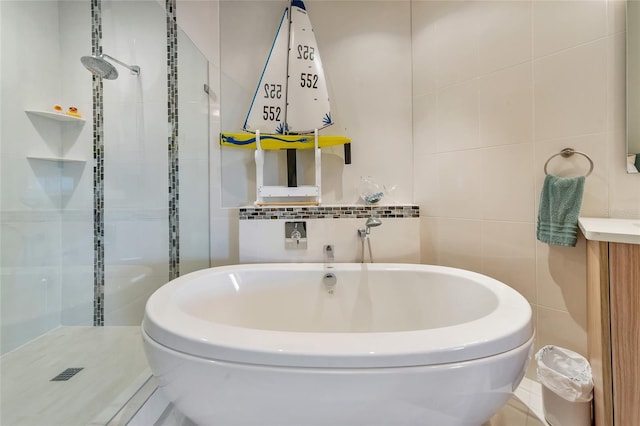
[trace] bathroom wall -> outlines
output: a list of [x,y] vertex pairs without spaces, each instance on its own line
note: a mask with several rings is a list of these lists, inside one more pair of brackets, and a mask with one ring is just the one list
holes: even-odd
[[62,250],[61,269],[61,302],[60,325],[91,325],[93,320],[93,240],[93,153],[91,140],[92,136],[92,75],[81,65],[79,57],[91,54],[90,29],[90,5],[71,1],[59,1],[59,7],[61,59],[58,65],[62,76],[63,86],[61,96],[63,105],[76,105],[86,122],[78,139],[69,138],[65,146],[65,156],[87,160],[84,164],[67,163],[63,165],[65,171],[61,183],[67,194],[62,210],[61,243]]
[[181,275],[210,266],[210,207],[209,160],[211,148],[209,132],[209,103],[215,89],[210,87],[207,94],[204,86],[209,83],[209,63],[204,55],[182,29],[178,28],[177,38],[178,46],[178,113],[180,133],[178,138],[179,148],[179,182],[180,270]]
[[104,156],[105,166],[104,186],[105,308],[105,326],[141,323],[144,303],[151,293],[169,278],[168,208],[167,107],[167,36],[165,10],[155,2],[141,1],[102,1],[102,40],[103,52],[129,64],[140,65],[140,76],[131,75],[127,69],[119,67],[119,79],[103,81],[104,101]]
[[[103,52],[141,68],[140,76],[131,75],[125,68],[119,68],[120,76],[117,80],[104,81],[105,201],[105,325],[133,325],[141,323],[146,301],[150,294],[170,279],[169,202],[168,126],[167,57],[168,30],[164,6],[154,1],[102,1]],[[177,43],[178,95],[177,99],[178,129],[178,166],[172,170],[177,192],[173,196],[178,202],[177,258],[180,275],[209,266],[209,183],[208,94],[203,90],[208,81],[208,65],[205,57],[182,31],[177,29]]]
[[[0,289],[2,354],[61,325],[93,325],[94,315],[94,271],[97,250],[94,240],[94,198],[92,128],[93,104],[104,107],[105,307],[105,325],[140,324],[147,295],[168,280],[169,227],[168,223],[167,94],[167,21],[163,1],[102,1],[102,43],[104,52],[143,69],[139,78],[130,74],[128,70],[116,64],[120,77],[116,80],[104,80],[104,101],[92,101],[92,76],[80,63],[80,56],[91,55],[91,2],[67,1],[0,1],[2,112],[0,116],[1,142],[1,245],[2,255]],[[204,90],[208,70],[207,61],[184,33],[178,32],[179,67],[179,113],[182,169],[179,179],[180,218],[184,225],[179,233],[181,273],[209,266],[209,180],[208,97]],[[78,107],[86,122],[63,123],[24,112],[30,109],[51,111],[54,104]],[[79,161],[40,160],[26,157],[62,157]]]
[[69,298],[68,287],[71,277],[62,273],[62,265],[77,265],[80,270],[85,259],[76,253],[62,236],[66,232],[79,242],[84,239],[83,222],[91,217],[78,194],[85,190],[92,168],[85,163],[32,159],[26,157],[64,157],[90,161],[91,151],[87,149],[92,127],[86,123],[63,123],[31,114],[24,110],[52,110],[53,105],[76,106],[83,115],[90,116],[91,78],[79,65],[80,43],[89,39],[89,5],[82,2],[30,1],[3,1],[0,5],[2,12],[1,111],[1,244],[2,258],[0,287],[2,352],[8,351],[61,324],[62,310],[77,304],[91,305],[92,291]]
[[[543,167],[548,158],[567,146],[586,153],[596,163],[593,173],[587,178],[581,214],[585,216],[640,217],[640,179],[625,172],[625,100],[624,89],[625,1],[560,1],[477,2],[412,1],[414,199],[422,211],[422,262],[460,267],[486,273],[518,289],[533,305],[537,328],[537,347],[554,343],[586,354],[586,287],[585,240],[581,237],[576,248],[550,246],[536,241],[535,232],[539,195],[544,177]],[[549,163],[549,172],[558,175],[584,174],[590,166],[582,157],[568,159],[557,157]]]
[[[352,140],[352,165],[343,165],[343,146],[322,149],[322,202],[328,204],[352,204],[358,201],[357,185],[361,176],[371,175],[388,185],[398,185],[393,194],[394,202],[410,202],[412,194],[411,155],[411,55],[409,1],[377,1],[364,3],[355,1],[306,1],[306,6],[316,37],[329,89],[334,124],[320,133],[349,136]],[[289,1],[220,1],[221,128],[223,132],[237,132],[241,130],[284,10]],[[223,147],[221,153],[222,205],[226,207],[249,205],[255,201],[255,167],[253,151]],[[286,185],[286,164],[284,152],[267,152],[265,184]],[[312,151],[299,151],[299,184],[313,182]]]
[[238,262],[238,219],[237,210],[225,208],[221,204],[223,190],[221,179],[221,151],[217,143],[220,132],[220,64],[219,1],[177,0],[176,12],[178,24],[209,61],[208,73],[210,90],[208,97],[209,107],[209,179],[209,234],[200,234],[209,237],[211,261],[212,265],[234,264]]
[[[351,204],[359,202],[356,187],[361,176],[373,175],[389,186],[397,187],[386,200],[391,203],[410,203],[412,195],[412,177],[410,41],[410,2],[404,1],[372,1],[362,7],[363,2],[305,1],[316,34],[329,86],[335,124],[325,130],[325,134],[343,134],[352,138],[353,165],[343,165],[343,147],[323,149],[323,202],[329,204]],[[213,90],[210,98],[211,176],[211,261],[213,265],[231,264],[239,262],[238,211],[234,206],[251,205],[255,199],[255,173],[252,152],[218,147],[219,131],[240,131],[251,99],[282,14],[288,1],[206,1],[178,0],[177,15],[179,24],[207,57],[210,63],[210,82]],[[312,178],[308,153],[300,153],[299,172]],[[269,161],[284,167],[283,158],[272,152]],[[283,178],[271,169],[269,178]],[[380,24],[380,16],[385,16],[384,26]]]
[[[544,163],[550,156],[567,146],[584,151],[596,162],[594,172],[588,179],[581,214],[596,216],[640,217],[640,196],[638,177],[626,174],[624,160],[624,1],[600,0],[579,2],[542,1],[480,2],[397,1],[400,10],[410,3],[410,21],[387,27],[379,24],[386,10],[381,2],[307,2],[330,81],[342,81],[339,91],[333,88],[340,124],[352,138],[351,126],[379,130],[380,121],[360,113],[369,103],[383,110],[389,106],[384,101],[392,89],[373,100],[367,97],[372,73],[381,86],[394,79],[405,80],[405,68],[412,67],[413,132],[409,163],[386,152],[391,139],[354,138],[354,164],[343,169],[365,168],[351,174],[376,174],[382,169],[389,176],[411,173],[412,201],[420,205],[422,262],[464,267],[491,275],[521,291],[533,305],[538,333],[538,347],[551,342],[586,353],[585,243],[581,237],[576,248],[548,246],[535,241],[535,224]],[[222,199],[237,198],[237,194],[225,194],[229,181],[217,172],[234,164],[217,146],[219,117],[212,112],[210,133],[212,142],[212,263],[217,264],[238,262],[238,209],[224,209]],[[218,2],[179,1],[178,16],[180,24],[211,60],[210,81],[231,79],[235,74],[218,75],[217,24],[227,16],[218,9]],[[401,41],[411,48],[411,56],[402,61],[381,54],[382,67],[359,68],[347,47],[360,46],[362,52],[378,52],[378,44],[397,47]],[[553,159],[548,171],[558,174],[581,173],[588,166],[582,158]],[[355,202],[352,178],[340,177],[341,183],[333,188],[336,200]],[[355,9],[377,21],[376,30],[358,32],[357,17],[343,12]],[[243,76],[243,92],[253,92],[255,81]],[[212,111],[218,111],[220,90],[214,90]],[[393,137],[394,147],[403,150],[405,139]],[[394,159],[367,164],[368,157]],[[411,29],[410,39],[393,28]],[[245,110],[237,106],[240,119]],[[412,112],[401,109],[407,118]],[[343,123],[349,114],[349,126]]]
[[[414,205],[374,206],[324,206],[310,207],[281,207],[259,208],[248,207],[239,209],[239,263],[272,262],[360,262],[363,258],[367,261],[395,263],[419,263],[420,259],[420,230],[419,207]],[[287,221],[297,223],[304,228],[302,246],[288,247],[285,242],[291,235],[286,226]],[[380,218],[381,225],[370,229],[370,239],[366,244],[359,236],[359,230],[365,228],[365,223],[369,217]],[[323,249],[328,245],[332,246],[332,259],[327,256]]]
[[[535,220],[545,160],[567,145],[586,152],[597,165],[588,180],[581,214],[596,216],[640,217],[638,177],[624,173],[624,1],[601,0],[585,2],[487,2],[389,1],[363,2],[307,1],[328,77],[336,122],[331,131],[353,137],[353,165],[343,166],[341,147],[324,154],[325,201],[348,204],[357,201],[355,186],[360,175],[371,174],[398,186],[394,201],[419,203],[421,207],[422,261],[472,269],[497,277],[522,292],[532,303],[537,320],[539,346],[551,342],[586,352],[584,239],[574,248],[549,247],[534,240]],[[60,324],[86,324],[93,288],[81,285],[92,278],[91,166],[27,160],[26,156],[65,155],[91,160],[90,125],[68,128],[25,114],[24,109],[50,109],[52,104],[75,105],[89,118],[91,77],[76,60],[90,51],[88,5],[83,2],[2,1],[2,117],[2,182],[14,182],[2,189],[2,327],[3,351]],[[151,287],[166,280],[166,193],[158,200],[148,197],[158,189],[151,181],[166,182],[166,90],[146,92],[166,75],[166,60],[160,58],[166,33],[162,8],[155,2],[138,2],[156,6],[159,12],[125,13],[120,24],[111,18],[129,2],[105,2],[104,52],[144,66],[140,81],[121,70],[120,80],[105,82],[105,110],[117,118],[105,124],[116,137],[106,149],[106,161],[115,168],[108,178],[107,251],[114,267],[109,272],[130,284],[153,276],[154,284],[122,299],[140,304]],[[252,202],[252,183],[235,179],[235,173],[253,173],[248,153],[219,150],[216,141],[221,126],[219,112],[224,107],[222,129],[235,132],[241,124],[264,58],[260,53],[268,47],[285,2],[209,2],[179,0],[178,19],[210,61],[210,137],[212,142],[211,207],[212,263],[238,262],[238,210],[223,207]],[[246,22],[231,28],[241,12],[251,10],[247,18],[265,23],[259,43],[249,36],[233,38],[231,30],[247,28]],[[578,173],[586,169],[583,158],[555,159],[549,166],[552,173]],[[245,66],[246,54],[234,56],[234,48],[257,52],[248,56],[254,66]],[[216,50],[221,36],[226,52]],[[141,266],[140,257],[152,260]],[[146,20],[158,14],[159,22]]]

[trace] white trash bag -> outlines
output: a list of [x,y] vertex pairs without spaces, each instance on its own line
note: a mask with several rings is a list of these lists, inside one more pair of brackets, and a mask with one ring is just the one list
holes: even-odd
[[568,401],[575,402],[587,402],[592,400],[593,381],[591,367],[587,360],[579,354],[570,350],[550,345],[544,347],[537,352],[535,356],[538,365],[537,370],[538,378],[542,384],[559,396]]

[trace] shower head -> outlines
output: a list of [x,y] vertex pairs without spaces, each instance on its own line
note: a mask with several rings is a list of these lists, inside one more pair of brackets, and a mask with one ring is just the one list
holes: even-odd
[[368,218],[365,224],[366,227],[368,228],[380,226],[382,223],[380,219],[371,217],[369,218]]
[[104,58],[108,58],[121,65],[127,68],[131,71],[131,74],[138,75],[140,72],[140,67],[136,65],[128,65],[106,54],[102,54],[99,56],[85,56],[81,57],[81,62],[90,72],[99,77],[106,79],[113,80],[118,77],[118,73],[114,65],[113,65]]
[[366,220],[365,224],[365,228],[358,229],[358,233],[364,244],[364,240],[368,238],[370,234],[372,226],[373,227],[377,227],[381,225],[382,223],[380,219],[372,217],[370,217]]
[[92,74],[105,79],[113,80],[118,77],[118,73],[115,67],[104,59],[100,57],[90,56],[84,56],[80,58],[82,63]]

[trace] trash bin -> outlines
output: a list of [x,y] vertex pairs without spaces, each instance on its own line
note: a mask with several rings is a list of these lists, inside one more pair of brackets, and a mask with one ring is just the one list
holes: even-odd
[[580,355],[567,349],[555,346],[544,346],[535,356],[538,365],[537,370],[538,378],[542,385],[542,392],[543,408],[546,421],[552,426],[591,426],[591,421],[593,389],[593,379],[590,365],[586,359]]

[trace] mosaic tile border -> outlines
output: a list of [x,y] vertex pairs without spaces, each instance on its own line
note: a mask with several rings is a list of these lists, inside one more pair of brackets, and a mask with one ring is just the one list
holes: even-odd
[[382,218],[416,218],[420,217],[419,205],[366,206],[364,205],[355,205],[353,206],[323,206],[301,207],[248,207],[239,209],[239,220],[269,220],[292,219],[348,219],[373,217]]
[[[167,48],[168,116],[169,129],[172,129],[168,138],[168,151],[169,233],[169,280],[179,276],[179,191],[178,140],[178,96],[177,39],[176,0],[166,0]],[[104,298],[105,276],[104,251],[104,124],[103,82],[101,78],[93,76],[92,81],[93,133],[93,190],[94,196],[93,211],[94,233],[94,287],[93,326],[104,326]],[[90,10],[91,14],[92,55],[99,56],[102,52],[102,19],[101,0],[91,0]]]
[[[93,326],[104,326],[104,293],[105,279],[104,256],[104,132],[103,114],[104,110],[103,95],[103,86],[102,79],[94,75],[92,79],[93,139],[93,194],[94,238],[94,287]],[[92,55],[99,56],[102,52],[102,21],[101,0],[91,0],[91,27]]]
[[168,172],[169,212],[168,216],[169,224],[169,281],[180,276],[179,215],[179,156],[178,133],[179,129],[178,122],[178,47],[176,11],[176,0],[166,0],[165,6],[166,10],[167,42],[167,75],[168,97],[168,121],[170,132],[168,139]]

